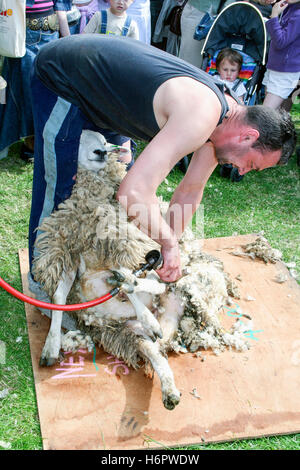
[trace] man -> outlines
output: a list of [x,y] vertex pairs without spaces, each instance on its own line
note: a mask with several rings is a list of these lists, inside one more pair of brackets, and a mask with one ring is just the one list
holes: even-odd
[[[104,131],[110,129],[123,135],[150,141],[120,185],[117,198],[140,228],[160,244],[164,262],[163,267],[157,271],[163,281],[173,282],[181,276],[178,240],[188,221],[185,208],[191,208],[190,217],[200,203],[206,182],[218,163],[231,163],[238,168],[241,175],[253,169],[260,170],[287,161],[293,151],[295,143],[295,132],[289,116],[263,107],[243,107],[228,91],[224,92],[224,85],[197,68],[173,56],[140,42],[125,38],[96,35],[80,35],[62,39],[43,48],[36,60],[33,82],[33,94],[36,134],[40,136],[36,141],[32,207],[30,226],[30,254],[32,258],[36,227],[59,203],[70,195],[77,168],[77,156],[80,136],[83,128]],[[184,156],[194,152],[188,171],[174,193],[167,216],[168,223],[161,217],[156,192],[157,188],[178,161]],[[179,216],[172,216],[173,207],[180,207]]]

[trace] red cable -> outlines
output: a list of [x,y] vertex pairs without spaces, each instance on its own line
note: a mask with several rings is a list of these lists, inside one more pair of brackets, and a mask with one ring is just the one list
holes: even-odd
[[65,305],[52,304],[47,302],[43,302],[23,294],[15,289],[7,283],[0,277],[0,286],[4,289],[9,293],[20,300],[33,305],[40,308],[45,308],[51,310],[58,310],[69,311],[85,309],[91,307],[101,304],[110,299],[119,292],[118,288],[113,289],[108,293],[94,300],[79,304]]

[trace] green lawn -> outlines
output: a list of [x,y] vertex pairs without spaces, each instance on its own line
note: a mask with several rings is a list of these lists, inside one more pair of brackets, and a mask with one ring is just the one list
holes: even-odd
[[[206,238],[228,236],[263,231],[272,246],[279,249],[283,252],[284,261],[295,261],[298,273],[300,273],[300,193],[299,168],[296,164],[295,155],[286,167],[250,173],[239,183],[232,183],[219,177],[217,168],[207,184],[203,198],[204,218],[204,233]],[[2,315],[0,326],[0,339],[5,345],[6,355],[3,361],[3,343],[0,342],[0,387],[0,449],[8,446],[12,449],[42,449],[42,445],[25,317],[24,305],[1,289],[0,294],[0,311]],[[19,269],[18,250],[27,246],[27,235],[31,195],[32,165],[23,163],[18,157],[19,143],[10,150],[8,158],[0,161],[0,259],[0,276],[17,289],[22,291]],[[189,449],[300,449],[300,434],[291,436],[282,436],[220,444],[194,447]],[[166,199],[170,199],[172,193],[168,188],[174,189],[182,177],[182,173],[176,169],[168,176],[168,187],[165,182],[159,189],[159,193]],[[292,115],[300,134],[300,104],[293,106]]]

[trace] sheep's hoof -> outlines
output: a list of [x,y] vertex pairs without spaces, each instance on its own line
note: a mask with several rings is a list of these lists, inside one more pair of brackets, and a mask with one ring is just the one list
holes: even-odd
[[164,407],[169,410],[173,410],[175,407],[180,401],[180,395],[174,394],[174,393],[166,396],[163,400]]
[[56,362],[57,364],[58,358],[49,357],[41,356],[39,363],[40,366],[43,367],[48,367],[53,366]]
[[161,339],[163,338],[162,330],[159,328],[160,329],[156,329],[156,331],[155,331],[148,329],[146,331],[148,337],[155,343],[158,338]]
[[153,315],[151,318],[150,316],[150,322],[144,322],[143,326],[146,333],[153,342],[155,342],[158,338],[161,339],[163,338],[163,334],[160,325]]
[[126,280],[125,276],[120,272],[115,270],[109,270],[112,272],[113,276],[109,278],[110,282],[115,281],[121,284],[122,283]]

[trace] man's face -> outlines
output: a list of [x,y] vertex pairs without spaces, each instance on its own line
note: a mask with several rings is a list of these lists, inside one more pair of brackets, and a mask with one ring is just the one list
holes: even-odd
[[224,144],[221,149],[216,148],[216,156],[219,164],[231,164],[238,169],[240,175],[243,175],[252,170],[260,171],[267,168],[275,166],[278,163],[281,156],[281,150],[271,151],[262,151],[257,148],[251,147],[247,149],[243,148],[242,150],[237,144]]

